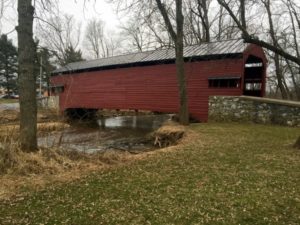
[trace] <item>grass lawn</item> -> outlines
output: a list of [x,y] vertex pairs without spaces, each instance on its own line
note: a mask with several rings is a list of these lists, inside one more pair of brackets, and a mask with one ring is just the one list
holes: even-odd
[[0,224],[72,224],[76,225],[93,224],[228,224],[300,224],[300,152],[290,147],[300,133],[299,129],[274,126],[227,124],[194,124],[190,129],[196,132],[195,138],[171,151],[158,151],[154,154],[144,159],[110,169],[101,171],[81,180],[67,184],[54,186],[38,192],[27,190],[28,194],[24,197],[14,201],[0,202]]
[[0,99],[0,104],[16,103],[18,103],[19,100],[17,99]]

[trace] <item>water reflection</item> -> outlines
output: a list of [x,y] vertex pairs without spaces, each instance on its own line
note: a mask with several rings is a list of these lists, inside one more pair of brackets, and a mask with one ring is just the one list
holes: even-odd
[[171,120],[172,115],[170,114],[164,114],[162,115],[153,115],[133,116],[122,116],[106,118],[102,118],[98,120],[99,127],[103,129],[108,128],[126,128],[137,129],[148,130],[150,131],[156,129],[162,125],[165,121],[170,120]]

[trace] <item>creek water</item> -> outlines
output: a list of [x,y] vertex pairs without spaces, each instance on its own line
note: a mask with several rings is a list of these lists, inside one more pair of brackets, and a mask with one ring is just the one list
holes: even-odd
[[148,115],[126,116],[119,116],[99,119],[93,126],[82,126],[76,125],[59,132],[51,133],[48,135],[39,138],[39,146],[44,147],[59,147],[71,150],[84,151],[82,152],[90,153],[113,150],[117,150],[135,152],[146,151],[154,149],[153,144],[148,137],[150,133],[161,126],[166,121],[171,120],[172,116],[171,114],[163,114],[159,115]]

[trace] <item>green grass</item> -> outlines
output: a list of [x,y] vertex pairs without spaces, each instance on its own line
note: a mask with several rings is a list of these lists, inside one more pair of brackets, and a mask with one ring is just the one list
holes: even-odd
[[130,164],[103,171],[76,182],[69,184],[51,187],[39,192],[30,192],[25,198],[20,200],[0,203],[0,224],[148,224],[266,224],[300,224],[300,152],[291,147],[296,138],[300,134],[299,129],[273,126],[228,124],[204,124],[200,125],[192,125],[191,129],[198,133],[198,138],[191,141],[180,149],[169,152],[163,152]]
[[18,103],[18,99],[0,99],[0,104],[16,103]]

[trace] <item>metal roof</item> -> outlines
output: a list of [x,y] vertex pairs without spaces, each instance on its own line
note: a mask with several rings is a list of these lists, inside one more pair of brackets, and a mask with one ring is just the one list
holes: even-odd
[[[140,64],[152,62],[158,62],[171,60],[175,60],[175,51],[174,47],[169,49],[163,49],[155,50],[144,52],[133,53],[124,55],[116,56],[106,58],[102,58],[94,60],[71,63],[52,72],[54,74],[79,71],[98,68],[102,68],[114,66],[125,65]],[[241,39],[237,39],[235,40],[231,40],[221,41],[217,42],[205,43],[198,45],[188,46],[184,48],[184,58],[202,57],[209,56],[217,56],[224,55],[241,54],[246,50],[247,44]]]

